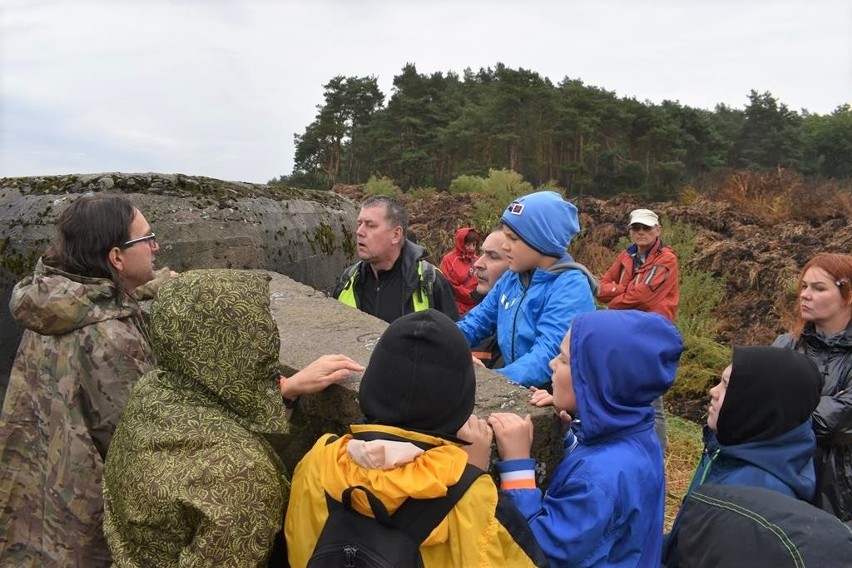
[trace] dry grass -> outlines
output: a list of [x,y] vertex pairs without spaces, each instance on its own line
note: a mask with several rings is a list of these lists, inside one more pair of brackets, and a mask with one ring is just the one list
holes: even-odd
[[730,203],[742,212],[756,217],[770,223],[777,223],[793,219],[821,218],[838,214],[852,215],[852,194],[848,181],[827,179],[823,180],[807,180],[792,170],[778,169],[766,171],[745,170],[732,173],[724,180],[718,193],[718,197]]
[[701,426],[687,420],[668,414],[667,418],[668,436],[669,440],[665,460],[666,482],[666,489],[665,532],[669,531],[679,509],[683,497],[690,483],[703,449],[703,444],[701,434]]

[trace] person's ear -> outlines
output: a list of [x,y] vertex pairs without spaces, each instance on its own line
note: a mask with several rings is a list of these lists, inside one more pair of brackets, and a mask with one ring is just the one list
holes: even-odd
[[403,233],[402,228],[401,226],[396,226],[393,233],[392,242],[393,244],[397,244],[401,242],[402,240]]
[[117,272],[121,272],[123,269],[123,257],[122,250],[118,247],[113,247],[108,253],[108,261],[111,265]]

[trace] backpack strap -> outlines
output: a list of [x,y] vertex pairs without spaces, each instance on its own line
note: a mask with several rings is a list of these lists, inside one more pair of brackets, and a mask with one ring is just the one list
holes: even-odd
[[446,497],[431,499],[417,499],[409,498],[397,509],[392,518],[398,529],[404,532],[415,542],[419,544],[423,542],[440,522],[445,518],[480,475],[485,475],[484,471],[474,466],[468,464],[459,480],[453,485],[449,487]]
[[431,302],[433,294],[433,286],[436,279],[436,267],[430,263],[423,260],[419,261],[423,264],[421,286],[424,292]]
[[[483,470],[468,464],[459,480],[448,488],[447,496],[431,499],[419,499],[409,498],[391,516],[379,498],[364,486],[355,486],[346,488],[341,495],[343,509],[357,513],[352,506],[351,500],[353,491],[362,491],[367,498],[376,521],[385,526],[400,530],[419,545],[423,542],[440,522],[444,519],[479,476],[485,474]],[[329,506],[333,505],[331,496],[326,492],[327,499]]]
[[332,297],[336,298],[340,296],[343,291],[354,287],[355,280],[357,279],[357,274],[360,270],[361,265],[363,261],[359,260],[345,269],[336,282],[332,293]]
[[370,490],[363,486],[358,485],[346,488],[342,493],[341,497],[343,506],[345,510],[359,514],[354,508],[351,501],[353,492],[359,490],[363,492],[367,498],[376,521],[385,526],[394,528],[396,525],[386,508],[379,498],[374,495]]
[[436,267],[432,264],[422,259],[418,261],[417,269],[420,288],[413,300],[415,311],[422,311],[434,306],[433,291],[434,283],[436,279]]

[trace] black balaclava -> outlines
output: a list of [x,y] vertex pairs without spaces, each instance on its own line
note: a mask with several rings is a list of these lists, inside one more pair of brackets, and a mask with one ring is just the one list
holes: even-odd
[[819,402],[822,388],[822,378],[814,362],[806,356],[790,349],[761,346],[755,347],[735,346],[731,374],[723,403],[717,419],[717,440],[724,445],[732,445],[774,438],[800,425],[809,418]]

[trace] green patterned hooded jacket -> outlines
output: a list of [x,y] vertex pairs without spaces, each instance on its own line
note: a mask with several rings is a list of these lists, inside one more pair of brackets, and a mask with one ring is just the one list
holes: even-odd
[[270,314],[268,278],[260,273],[230,270],[199,270],[185,273],[163,285],[151,311],[151,339],[160,369],[145,375],[134,389],[112,441],[104,475],[105,532],[117,566],[264,566],[276,532],[281,529],[288,486],[285,468],[262,434],[284,434],[288,427],[277,379],[279,344],[277,328]]
[[101,494],[102,463],[119,417],[133,385],[142,374],[154,368],[154,358],[146,337],[139,304],[119,292],[112,280],[78,276],[53,268],[39,260],[34,273],[17,284],[11,293],[10,312],[25,330],[14,362],[0,420],[0,566],[27,566],[97,567],[110,565],[110,556],[102,531],[103,504]]

